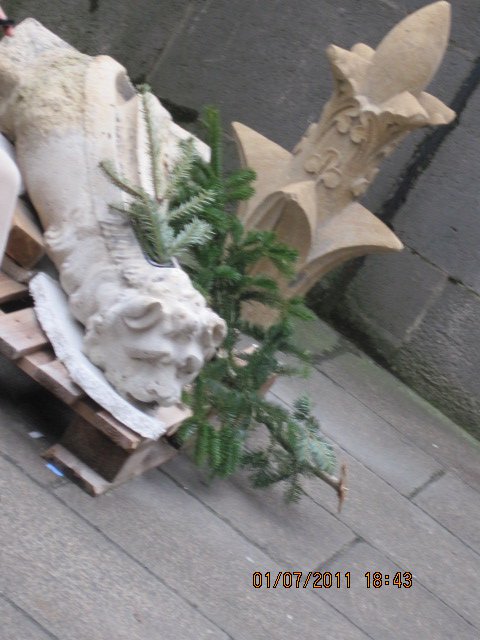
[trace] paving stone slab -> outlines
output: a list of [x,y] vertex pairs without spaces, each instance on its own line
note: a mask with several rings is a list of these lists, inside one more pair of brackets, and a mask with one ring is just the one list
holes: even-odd
[[[463,0],[451,2],[452,14],[452,25],[450,37],[450,43],[463,49],[471,52],[475,57],[478,53],[478,42],[480,30],[479,17],[479,8],[477,0]],[[404,14],[410,13],[428,4],[423,0],[392,0]],[[387,0],[390,5],[391,0]]]
[[[310,592],[292,590],[254,589],[252,583],[253,572],[278,572],[282,567],[220,519],[214,512],[179,487],[164,474],[153,471],[93,501],[72,485],[59,488],[55,491],[67,504],[98,528],[183,596],[236,640],[262,640],[269,637],[279,640],[291,640],[292,636],[310,637],[313,629],[321,628],[326,637],[337,637],[343,640],[365,639],[365,635],[341,615]],[[274,526],[270,535],[275,536]]]
[[41,455],[53,441],[45,437],[33,439],[28,436],[28,431],[35,431],[34,424],[28,425],[16,422],[14,418],[0,408],[0,455],[13,462],[28,475],[44,486],[55,486],[64,480],[50,470],[46,465],[46,461],[42,459]]
[[[424,316],[420,325],[415,328],[409,339],[396,354],[391,364],[405,382],[415,388],[433,403],[457,420],[476,437],[480,440],[480,378],[478,370],[480,359],[480,296],[455,281],[449,281],[441,295]],[[478,245],[475,245],[476,268],[479,274],[479,292],[480,290],[480,263],[478,263]]]
[[0,636],[2,640],[52,640],[53,636],[44,631],[40,626],[17,608],[5,600],[0,593]]
[[263,490],[253,489],[249,486],[247,474],[238,474],[230,481],[218,480],[213,483],[207,483],[205,476],[186,456],[177,456],[174,460],[163,466],[162,470],[214,511],[218,516],[227,521],[238,531],[273,558],[279,565],[287,565],[292,568],[309,570],[324,562],[345,545],[353,540],[354,536],[350,530],[327,511],[317,505],[308,497],[295,504],[286,504],[283,496],[284,486],[274,487]]
[[377,255],[367,256],[360,270],[344,292],[344,300],[342,304],[342,315],[351,318],[351,323],[361,327],[368,335],[372,336],[377,346],[382,342],[382,354],[389,348],[393,350],[402,344],[410,329],[431,299],[436,299],[447,281],[447,275],[407,249],[392,255]]
[[[480,106],[480,91],[477,87],[470,97],[458,124],[448,136],[435,154],[427,170],[423,172],[394,219],[394,229],[403,242],[454,278],[480,293],[480,275],[478,265],[478,244],[480,236],[476,214],[479,203],[477,179],[480,168],[480,160],[478,156],[478,114]],[[479,9],[476,23],[480,25],[480,13]]]
[[[297,1],[287,0],[274,4],[252,0],[231,0],[227,2],[207,2],[200,5],[165,53],[148,81],[159,93],[178,103],[199,109],[206,104],[219,104],[227,126],[232,120],[239,120],[289,149],[300,139],[309,122],[316,120],[332,89],[332,77],[324,49],[332,43],[348,48],[360,40],[376,46],[398,18],[398,10],[377,2],[359,3],[355,0],[345,0],[340,7],[335,0],[303,0],[300,12]],[[363,28],[359,38],[359,24]]]
[[[324,588],[315,591],[318,595],[346,614],[373,640],[409,640],[413,638],[443,640],[478,640],[479,631],[421,585],[414,576],[411,589],[393,585],[394,576],[400,571],[402,584],[409,584],[403,572],[411,571],[411,567],[394,564],[381,553],[364,542],[359,542],[346,550],[325,566],[321,568],[322,572],[340,573],[340,589],[335,588],[337,579],[333,579],[334,586],[328,589]],[[370,588],[367,588],[366,572],[381,572],[383,576],[381,588],[374,588],[372,574],[370,578]],[[350,589],[346,588],[346,582],[344,575],[346,571],[351,572]]]
[[[0,522],[0,590],[43,627],[59,638],[73,640],[150,640],[158,638],[176,640],[180,638],[226,640],[225,634],[187,603],[96,531],[53,496],[26,477],[10,463],[0,459],[0,491],[1,499]],[[150,531],[148,544],[155,543],[155,535],[162,535],[160,526],[155,532]],[[131,513],[124,512],[120,515],[125,521],[130,519]]]
[[[45,461],[41,459],[41,454],[55,439],[67,423],[69,413],[59,402],[10,362],[0,357],[0,385],[2,402],[0,408],[0,453],[12,460],[29,475],[45,486],[58,484],[59,478],[46,468]],[[44,437],[36,439],[30,438],[29,433],[34,431],[43,433]]]
[[292,378],[279,378],[271,389],[272,393],[285,402],[291,403],[302,393],[309,395],[313,404],[313,412],[320,422],[324,434],[330,438],[405,495],[409,494],[424,483],[442,468],[435,460],[411,444],[390,425],[321,373],[316,371],[308,379]]
[[480,490],[480,443],[394,376],[363,355],[359,356],[349,353],[321,363],[319,368],[361,402],[392,425],[413,443],[459,476],[474,488]]
[[[350,489],[346,501],[339,518],[359,536],[405,570],[411,571],[418,579],[422,585],[480,630],[480,611],[478,605],[478,595],[480,591],[480,556],[473,551],[417,506],[404,497],[350,456],[344,453],[341,457],[348,463],[348,485]],[[308,494],[332,512],[336,512],[336,499],[330,488],[320,483],[310,483],[306,484]]]
[[449,473],[429,485],[414,498],[414,502],[424,509],[431,516],[474,550],[480,554],[480,493],[468,486],[453,474]]
[[139,81],[144,76],[167,45],[170,38],[180,23],[191,0],[169,0],[169,2],[158,2],[154,0],[138,0],[134,3],[124,0],[109,2],[94,0],[79,3],[66,0],[14,0],[6,5],[17,22],[29,17],[34,17],[51,30],[84,53],[92,55],[107,54],[112,56],[127,67],[134,80]]

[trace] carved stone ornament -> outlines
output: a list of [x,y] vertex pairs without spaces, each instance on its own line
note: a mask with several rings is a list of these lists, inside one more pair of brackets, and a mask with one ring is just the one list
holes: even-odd
[[[61,285],[68,296],[71,313],[86,329],[83,350],[90,360],[104,371],[105,377],[127,400],[168,405],[178,402],[183,386],[192,381],[223,340],[226,331],[225,322],[206,306],[205,300],[194,288],[186,273],[180,268],[156,268],[147,262],[128,222],[108,205],[125,202],[126,195],[109,181],[99,166],[100,161],[111,160],[121,175],[149,190],[150,163],[141,101],[131,84],[123,67],[108,56],[89,57],[80,53],[31,18],[17,26],[14,38],[4,39],[0,45],[0,130],[15,143],[18,163],[29,195],[42,221],[49,253],[59,272]],[[179,141],[190,135],[173,123],[167,111],[155,100],[153,114],[162,137],[163,165],[167,177],[179,152]],[[199,151],[205,155],[209,150],[197,140]]]
[[[456,114],[435,97],[423,91],[436,73],[447,47],[450,23],[450,4],[441,0],[422,8],[401,21],[382,41],[376,50],[364,44],[356,44],[350,51],[331,45],[327,50],[335,81],[334,94],[325,107],[318,123],[312,124],[291,153],[244,125],[232,123],[243,166],[249,166],[257,172],[256,195],[240,209],[239,214],[248,228],[274,229],[280,239],[295,247],[299,251],[298,275],[284,290],[286,296],[303,295],[327,272],[348,259],[369,253],[402,250],[402,243],[380,220],[356,201],[366,190],[378,172],[378,165],[410,131],[425,126],[449,124]],[[262,271],[268,269],[274,274],[273,267],[262,264]]]

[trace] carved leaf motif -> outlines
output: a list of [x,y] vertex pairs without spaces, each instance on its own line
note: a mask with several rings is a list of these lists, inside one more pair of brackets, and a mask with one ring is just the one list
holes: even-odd
[[353,118],[357,117],[359,112],[359,108],[355,106],[356,107],[350,107],[344,110],[336,116],[335,121],[336,126],[337,130],[341,133],[347,133],[351,126]]
[[350,133],[350,138],[354,143],[358,144],[367,139],[367,133],[365,127],[360,124],[351,128]]
[[359,178],[355,180],[354,180],[351,185],[351,190],[352,194],[356,197],[358,197],[363,194],[367,190],[369,183],[367,179],[365,178]]
[[337,168],[333,168],[325,172],[318,178],[321,180],[327,188],[336,188],[340,184],[342,177],[340,172]]
[[378,167],[374,167],[366,173],[365,177],[355,179],[352,183],[350,188],[352,193],[354,197],[358,197],[364,194],[368,187],[377,175],[379,171]]
[[305,170],[309,172],[317,175],[317,182],[322,182],[328,188],[335,188],[340,184],[342,177],[341,173],[339,169],[340,165],[340,157],[338,152],[334,149],[331,148],[326,151],[324,155],[318,154],[314,154],[307,159],[304,165]]

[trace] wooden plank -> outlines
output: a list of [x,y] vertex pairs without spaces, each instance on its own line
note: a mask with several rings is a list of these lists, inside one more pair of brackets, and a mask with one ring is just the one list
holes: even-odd
[[46,451],[43,455],[44,458],[52,462],[62,471],[75,482],[81,486],[89,495],[95,497],[104,493],[113,486],[111,482],[107,481],[89,467],[77,457],[60,444],[56,444]]
[[146,439],[133,451],[127,451],[120,447],[98,429],[82,418],[77,416],[67,428],[61,438],[60,444],[80,459],[94,471],[110,482],[127,479],[140,474],[147,469],[157,465],[171,458],[177,451],[162,438],[158,441]]
[[68,405],[71,405],[86,395],[84,391],[72,381],[66,368],[58,359],[53,361],[43,365],[39,370],[37,379],[39,383],[46,387],[55,395]]
[[76,402],[71,406],[74,411],[110,438],[114,442],[127,451],[135,449],[146,439],[134,432],[117,420],[109,413],[88,397],[87,397]]
[[36,318],[33,308],[27,308],[15,312],[2,315],[0,319],[0,352],[10,359],[15,360],[36,351],[49,344],[48,339],[42,330]]
[[157,412],[155,417],[167,425],[166,435],[169,436],[173,435],[187,418],[190,418],[193,414],[190,408],[183,404],[178,404],[168,407],[160,407]]
[[42,233],[32,214],[25,203],[19,200],[14,213],[9,237],[6,249],[6,254],[21,266],[27,269],[31,268],[42,258],[45,253],[45,248]]
[[108,481],[92,469],[73,453],[60,444],[54,445],[43,454],[44,458],[52,462],[69,477],[83,488],[91,496],[95,497],[141,474],[166,462],[176,455],[177,451],[164,442],[163,441],[152,443],[159,446],[141,452],[145,456],[141,464],[133,460],[133,456],[140,454],[133,453],[127,464],[134,465],[133,469],[125,468],[113,482]]
[[144,473],[149,470],[166,463],[178,454],[178,450],[171,446],[163,437],[156,441],[147,441],[136,451],[129,455],[124,464],[113,481],[116,486],[121,483],[127,481]]
[[16,364],[32,378],[37,381],[37,374],[41,366],[45,365],[55,359],[55,356],[52,348],[48,345],[33,353],[19,359]]
[[35,271],[26,269],[22,267],[6,255],[4,255],[3,260],[1,264],[1,268],[4,274],[16,282],[22,284],[27,285],[36,273]]
[[52,348],[48,346],[29,355],[25,356],[17,361],[17,365],[31,377],[69,406],[84,396],[84,392],[71,379],[64,365],[56,359]]
[[113,481],[125,463],[127,459],[134,452],[125,450],[84,418],[77,415],[64,432],[59,443],[108,481]]
[[2,272],[0,272],[0,304],[8,301],[17,299],[28,296],[28,287],[25,285],[17,282],[10,278]]

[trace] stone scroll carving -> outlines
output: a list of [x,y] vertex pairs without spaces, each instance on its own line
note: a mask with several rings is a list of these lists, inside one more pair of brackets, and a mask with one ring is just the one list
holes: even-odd
[[[438,69],[447,46],[450,23],[450,4],[441,0],[427,6],[404,19],[384,38],[376,50],[364,44],[356,44],[350,51],[331,45],[327,51],[335,82],[334,94],[325,107],[318,123],[312,124],[291,153],[244,125],[232,123],[243,165],[251,167],[257,172],[256,195],[240,209],[239,214],[248,228],[274,229],[279,238],[299,249],[298,276],[283,289],[287,296],[303,295],[327,272],[344,261],[367,253],[397,251],[402,250],[402,243],[383,223],[357,201],[374,179],[379,170],[378,166],[410,131],[424,126],[448,124],[456,114],[435,97],[423,91]],[[273,272],[273,267],[263,264],[261,269]]]
[[[212,357],[226,334],[225,322],[210,310],[183,270],[174,267],[158,268],[148,264],[128,222],[108,206],[113,203],[122,203],[126,195],[112,184],[99,167],[100,161],[111,160],[122,175],[149,190],[150,162],[140,101],[123,68],[108,56],[89,57],[80,53],[31,18],[18,25],[14,37],[0,43],[0,130],[15,143],[18,162],[30,197],[42,221],[49,253],[59,271],[61,284],[68,296],[71,313],[85,326],[84,351],[91,361],[100,367],[116,390],[129,400],[169,405],[178,401],[183,386],[193,380],[206,360]],[[167,177],[178,154],[178,142],[189,135],[173,123],[167,111],[156,101],[154,114],[162,137],[163,165]],[[209,151],[198,142],[199,150],[204,154]]]

